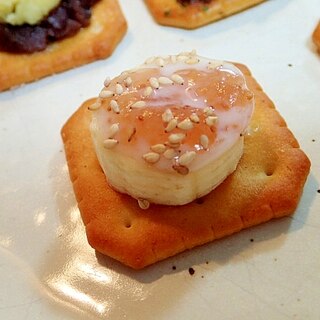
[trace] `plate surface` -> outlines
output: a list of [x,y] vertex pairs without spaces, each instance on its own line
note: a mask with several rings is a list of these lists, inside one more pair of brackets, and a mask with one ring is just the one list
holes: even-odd
[[[0,94],[0,319],[18,319],[206,319],[320,319],[320,306],[318,302],[320,291],[320,185],[320,114],[319,110],[320,92],[320,59],[311,43],[310,36],[320,16],[318,0],[288,0],[268,1],[251,9],[194,31],[189,31],[160,26],[155,23],[142,1],[120,0],[129,25],[128,33],[111,58],[67,72]],[[69,178],[60,133],[60,129],[66,120],[84,100],[97,95],[106,76],[114,76],[143,62],[148,56],[173,54],[194,49],[202,56],[241,62],[248,66],[287,122],[312,162],[312,166],[299,207],[294,216],[270,222],[176,256],[140,271],[133,271],[106,257],[95,253],[87,243]]]

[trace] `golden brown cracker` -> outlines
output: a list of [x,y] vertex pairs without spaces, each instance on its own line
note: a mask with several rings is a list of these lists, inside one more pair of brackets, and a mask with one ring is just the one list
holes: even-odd
[[0,64],[1,68],[0,77],[0,91],[2,91],[21,84],[34,81],[43,77],[70,69],[93,61],[107,57],[111,54],[126,32],[127,24],[119,5],[116,0],[102,0],[92,7],[92,15],[89,26],[80,30],[75,36],[58,41],[51,44],[43,51],[30,54],[16,54],[0,52]]
[[316,46],[319,53],[320,53],[320,22],[319,22],[316,27],[312,35],[312,37],[313,41]]
[[140,209],[136,200],[127,195],[118,193],[109,187],[95,154],[89,130],[91,115],[88,107],[92,101],[86,101],[67,122],[62,130],[62,134],[70,175],[89,242],[93,248],[133,268],[139,269],[188,249],[231,234],[251,226],[276,218],[292,214],[296,208],[310,167],[309,160],[300,148],[298,142],[290,131],[270,100],[244,65],[237,65],[245,75],[249,88],[255,93],[256,107],[245,138],[244,152],[236,171],[225,180],[220,186],[204,197],[184,206],[169,206],[153,205],[147,210]]
[[146,3],[155,20],[160,24],[188,29],[194,29],[220,19],[231,15],[263,2],[265,0],[213,0],[209,3],[201,3],[201,2],[188,5],[183,5],[176,0],[145,0]]

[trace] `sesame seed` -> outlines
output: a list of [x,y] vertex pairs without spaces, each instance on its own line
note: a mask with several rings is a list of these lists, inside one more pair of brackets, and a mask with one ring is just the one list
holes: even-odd
[[159,77],[158,80],[159,84],[165,85],[168,84],[173,84],[173,81],[171,80],[167,77]]
[[163,144],[157,144],[150,147],[150,149],[154,152],[161,154],[165,152],[166,148],[167,147]]
[[195,64],[199,63],[200,60],[196,57],[192,57],[190,58],[189,58],[186,60],[185,61],[186,64]]
[[202,134],[200,137],[200,144],[204,147],[202,148],[207,149],[209,144],[209,139],[207,135]]
[[118,143],[118,141],[114,139],[106,139],[103,143],[104,148],[109,149],[114,148]]
[[182,175],[187,175],[189,173],[189,169],[187,167],[179,165],[173,165],[172,168],[178,173]]
[[194,151],[187,151],[179,157],[178,162],[181,166],[185,166],[189,164],[194,160],[196,156],[196,152]]
[[180,142],[174,143],[169,142],[165,142],[165,146],[167,146],[169,148],[176,149],[180,148],[181,144]]
[[169,132],[173,130],[177,126],[178,122],[176,118],[175,118],[171,120],[170,120],[168,124],[165,129],[166,132]]
[[152,57],[148,58],[145,62],[145,64],[152,64],[154,62],[155,58],[156,57]]
[[163,154],[164,157],[169,160],[173,159],[177,154],[177,152],[172,148],[170,148],[166,150]]
[[116,89],[115,90],[117,95],[121,95],[123,92],[123,88],[121,84],[117,83],[116,85]]
[[195,123],[199,123],[200,121],[200,120],[197,114],[196,113],[192,113],[190,116],[190,120]]
[[223,65],[223,62],[219,61],[209,61],[207,68],[209,70],[216,69],[218,67]]
[[169,139],[169,142],[175,144],[175,143],[179,143],[183,140],[185,139],[186,135],[182,133],[173,133],[175,134],[171,134],[168,139]]
[[215,116],[208,116],[205,120],[206,124],[211,127],[212,126],[217,122],[218,118]]
[[131,105],[131,108],[142,108],[146,106],[146,102],[144,101],[138,101],[134,103]]
[[119,130],[119,124],[117,123],[113,124],[112,124],[109,129],[109,133],[108,136],[109,138],[113,138]]
[[215,115],[214,109],[211,107],[206,107],[203,111],[206,116],[211,116]]
[[152,152],[148,152],[150,153],[147,153],[142,156],[145,161],[149,163],[155,163],[160,160],[160,155],[158,153]]
[[138,204],[141,209],[145,210],[149,208],[150,206],[150,202],[148,200],[142,199],[138,199]]
[[100,98],[108,98],[114,96],[114,92],[109,90],[102,90],[99,95]]
[[179,55],[177,58],[178,61],[181,62],[182,62],[188,59],[188,57],[184,55]]
[[153,90],[152,87],[149,86],[144,90],[143,97],[148,97],[152,94]]
[[164,113],[162,114],[162,118],[163,122],[167,122],[166,123],[170,122],[173,118],[173,114],[171,110],[170,109],[166,109]]
[[173,64],[175,64],[177,60],[176,56],[175,55],[171,55],[173,56],[170,56],[171,62]]
[[110,107],[115,113],[119,113],[120,112],[120,108],[117,102],[118,101],[112,100],[110,102]]
[[179,123],[178,123],[177,127],[183,130],[191,130],[193,127],[193,125],[190,119],[188,118],[185,119]]
[[153,77],[152,76],[149,80],[151,87],[156,88],[154,89],[158,89],[160,85],[157,79]]
[[181,76],[177,74],[173,74],[171,77],[172,80],[176,83],[182,85],[184,84],[184,80]]
[[104,80],[104,86],[107,87],[108,87],[111,81],[111,79],[112,78],[108,77]]
[[159,58],[156,59],[156,64],[161,67],[163,67],[165,64],[164,58],[163,60],[160,56]]
[[245,94],[247,99],[250,100],[253,98],[253,93],[249,90],[245,90]]
[[126,87],[129,87],[132,83],[132,78],[131,77],[127,77],[124,81]]
[[93,111],[99,109],[101,106],[101,102],[98,100],[97,100],[87,108],[91,111]]

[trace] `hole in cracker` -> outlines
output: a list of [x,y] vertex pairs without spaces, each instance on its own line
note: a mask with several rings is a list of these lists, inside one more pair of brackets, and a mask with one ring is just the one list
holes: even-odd
[[196,203],[200,205],[204,203],[204,198],[198,198],[197,200],[196,198]]
[[274,171],[273,169],[269,169],[265,170],[266,177],[267,175],[268,177],[273,175]]
[[126,228],[131,228],[132,224],[129,222],[128,221],[125,225]]

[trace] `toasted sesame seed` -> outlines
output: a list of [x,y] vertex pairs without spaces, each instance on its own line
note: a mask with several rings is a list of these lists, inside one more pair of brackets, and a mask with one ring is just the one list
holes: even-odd
[[114,123],[116,124],[112,124],[109,129],[108,137],[111,138],[113,138],[119,130],[119,123]]
[[166,132],[169,132],[176,128],[177,124],[178,124],[178,120],[176,118],[172,118],[174,119],[170,120],[168,124],[165,129]]
[[173,159],[177,154],[176,150],[172,149],[174,148],[170,148],[166,150],[163,154],[164,157],[169,160]]
[[101,101],[99,100],[97,100],[87,108],[91,111],[93,111],[99,109],[101,106]]
[[203,111],[206,116],[211,116],[215,115],[214,109],[211,107],[206,107]]
[[192,113],[190,116],[190,120],[195,123],[199,123],[200,121],[200,120],[197,114],[196,113]]
[[156,58],[154,56],[149,58],[145,61],[145,64],[152,64]]
[[156,64],[161,67],[163,67],[165,64],[164,58],[163,60],[160,56],[159,58],[156,59]]
[[119,113],[120,112],[120,108],[117,102],[118,101],[112,100],[110,102],[110,107],[115,113]]
[[171,77],[172,80],[176,83],[181,85],[184,84],[184,80],[181,76],[177,74],[173,74]]
[[205,120],[206,124],[211,127],[212,126],[217,122],[218,118],[215,116],[208,116]]
[[200,60],[196,57],[192,57],[190,58],[189,58],[186,60],[185,61],[186,64],[195,64],[199,63]]
[[200,143],[204,149],[207,149],[209,144],[209,139],[207,135],[203,134],[200,136]]
[[104,80],[104,86],[107,87],[108,87],[111,81],[111,79],[112,78],[108,77]]
[[252,99],[254,95],[253,94],[250,90],[245,90],[245,94],[247,99],[250,100]]
[[143,93],[143,97],[148,97],[152,94],[153,90],[152,87],[148,86],[149,87],[146,87]]
[[161,154],[165,152],[166,148],[167,147],[163,144],[157,144],[150,147],[150,149],[154,152]]
[[152,152],[148,152],[150,153],[147,153],[142,156],[145,161],[149,163],[155,163],[160,160],[160,155],[158,153]]
[[134,103],[131,105],[131,108],[142,108],[146,106],[146,102],[144,101],[138,101]]
[[180,165],[185,166],[189,164],[194,160],[196,156],[196,152],[194,151],[187,151],[179,157],[178,162]]
[[158,80],[159,84],[165,85],[168,84],[173,84],[173,81],[171,80],[167,77],[159,77]]
[[149,80],[151,87],[156,88],[154,89],[158,89],[160,85],[157,79],[153,77],[152,76]]
[[123,92],[123,88],[121,84],[117,83],[116,85],[116,89],[115,90],[117,95],[121,95]]
[[114,148],[118,143],[118,141],[114,139],[106,139],[103,143],[104,148],[109,149]]
[[189,169],[187,167],[180,165],[173,165],[172,168],[178,173],[182,175],[187,175],[189,173]]
[[177,127],[183,130],[191,130],[193,127],[193,125],[190,119],[188,118],[185,119],[179,123],[178,123]]
[[99,95],[100,98],[108,98],[114,96],[114,92],[109,90],[102,90]]
[[145,210],[149,208],[150,206],[150,202],[148,200],[144,199],[138,199],[138,204],[141,209]]
[[132,83],[132,78],[131,77],[127,77],[124,81],[126,87],[129,87]]
[[170,122],[173,118],[173,114],[171,110],[170,109],[166,109],[164,113],[162,114],[162,118],[163,122],[167,122],[166,123]]
[[171,134],[168,139],[169,139],[169,142],[175,144],[175,143],[179,143],[183,140],[185,139],[186,135],[182,133],[173,133],[175,134]]

